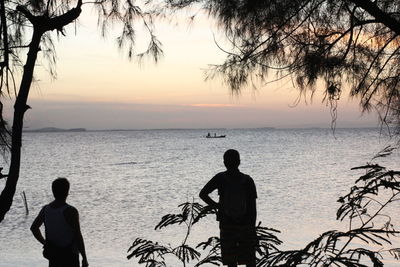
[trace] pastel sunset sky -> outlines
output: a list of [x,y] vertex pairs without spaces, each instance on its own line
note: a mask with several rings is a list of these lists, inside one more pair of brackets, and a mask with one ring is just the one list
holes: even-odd
[[[69,26],[66,30],[66,37],[61,36],[56,43],[57,55],[57,80],[52,79],[43,65],[38,64],[35,74],[38,81],[32,88],[28,104],[33,108],[26,113],[25,126],[29,128],[54,127],[67,128],[84,127],[88,129],[217,128],[268,127],[296,128],[301,127],[330,127],[331,118],[328,105],[321,103],[321,96],[317,95],[312,102],[302,100],[297,106],[292,107],[298,96],[298,92],[289,80],[273,83],[255,90],[250,87],[243,90],[240,96],[232,96],[227,86],[218,78],[205,81],[205,71],[209,64],[217,64],[223,62],[224,54],[214,43],[213,33],[219,43],[224,44],[223,37],[206,17],[200,17],[190,26],[183,21],[176,26],[165,22],[156,23],[156,32],[163,45],[164,55],[156,65],[150,60],[145,60],[143,64],[128,60],[125,54],[118,50],[112,31],[107,39],[101,38],[96,23],[96,19],[87,7],[76,25]],[[379,123],[374,115],[361,115],[356,99],[350,100],[345,94],[339,104],[337,127],[353,127],[375,126]],[[138,33],[138,43],[140,47],[145,36]]]

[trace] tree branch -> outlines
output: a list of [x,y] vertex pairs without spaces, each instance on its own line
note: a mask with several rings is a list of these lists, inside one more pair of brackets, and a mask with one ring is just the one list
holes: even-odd
[[82,0],[78,0],[76,7],[72,9],[61,15],[51,18],[46,14],[38,16],[33,15],[26,7],[19,5],[17,6],[17,10],[23,14],[35,27],[43,33],[47,31],[58,30],[62,31],[62,28],[73,21],[78,18],[81,12]]
[[81,12],[82,0],[78,0],[77,7],[73,8],[67,12],[59,16],[49,19],[48,24],[49,22],[48,27],[46,30],[60,30],[65,26],[73,21],[78,18]]
[[0,13],[1,21],[1,34],[0,38],[1,38],[3,42],[4,52],[4,61],[0,63],[2,68],[4,67],[8,68],[9,64],[9,44],[8,37],[7,22],[5,10],[5,6],[4,1],[1,1],[0,4],[1,9]]
[[398,35],[400,35],[400,22],[392,17],[387,13],[381,10],[375,3],[368,0],[349,0],[367,12],[377,20],[382,23]]

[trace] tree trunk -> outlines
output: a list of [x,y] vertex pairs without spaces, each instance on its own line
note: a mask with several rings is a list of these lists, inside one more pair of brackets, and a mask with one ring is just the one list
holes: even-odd
[[4,188],[0,196],[0,222],[2,222],[6,214],[9,210],[12,204],[14,195],[15,195],[17,183],[19,178],[21,153],[23,122],[24,114],[29,107],[27,103],[30,87],[32,82],[34,69],[38,53],[40,49],[39,46],[43,32],[34,28],[31,44],[30,44],[25,66],[24,67],[22,79],[14,107],[14,113],[12,130],[11,159],[8,177]]
[[25,112],[30,108],[27,104],[28,97],[33,77],[33,74],[38,52],[40,51],[40,43],[42,35],[46,32],[54,30],[62,30],[63,27],[78,18],[81,12],[82,0],[78,0],[76,7],[71,9],[63,14],[54,17],[50,17],[46,14],[39,16],[34,15],[24,6],[17,6],[16,9],[24,15],[33,24],[33,33],[25,65],[23,71],[22,79],[14,107],[14,113],[12,130],[11,155],[11,161],[7,180],[4,188],[0,195],[0,223],[4,220],[5,214],[10,210],[16,190],[17,183],[19,178],[21,155],[23,120]]

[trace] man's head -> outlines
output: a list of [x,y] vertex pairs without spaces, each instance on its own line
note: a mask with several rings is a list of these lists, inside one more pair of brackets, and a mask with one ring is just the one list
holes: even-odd
[[52,188],[53,194],[56,200],[58,200],[65,201],[68,195],[69,190],[70,186],[69,181],[65,178],[58,178],[54,180],[52,184]]
[[229,170],[233,169],[237,169],[240,164],[240,157],[239,152],[233,149],[230,149],[225,152],[223,157],[224,159],[224,163],[227,169]]

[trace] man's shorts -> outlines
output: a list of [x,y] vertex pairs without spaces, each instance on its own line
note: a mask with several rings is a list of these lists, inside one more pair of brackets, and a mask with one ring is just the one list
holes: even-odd
[[224,265],[233,264],[255,264],[255,259],[256,237],[255,226],[225,225],[220,225],[220,229],[221,251],[222,262]]

